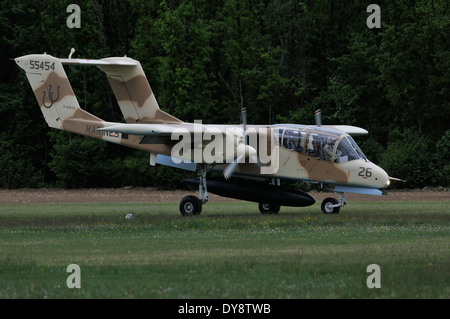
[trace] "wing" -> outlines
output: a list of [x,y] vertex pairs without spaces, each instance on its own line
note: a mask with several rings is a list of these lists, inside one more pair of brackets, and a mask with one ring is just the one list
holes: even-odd
[[[185,160],[190,160],[197,163],[205,163],[205,159],[202,157],[204,148],[208,147],[208,143],[217,143],[215,150],[215,154],[211,156],[215,164],[229,161],[229,157],[234,155],[235,148],[232,148],[232,152],[227,155],[225,151],[226,145],[226,141],[230,141],[234,142],[236,148],[238,139],[243,135],[241,127],[237,126],[215,125],[202,125],[194,123],[179,123],[157,124],[123,123],[105,122],[102,128],[97,129],[103,131],[134,135],[143,137],[139,144],[166,144],[176,150],[172,154],[186,154],[179,157]],[[211,164],[207,160],[206,163]]]
[[192,135],[196,133],[203,134],[207,133],[214,134],[220,134],[225,135],[231,132],[242,133],[242,129],[238,126],[222,125],[205,125],[193,123],[154,124],[128,123],[124,123],[106,122],[103,128],[99,130],[128,134],[149,136],[170,137],[175,134],[188,133]]
[[139,135],[150,136],[169,137],[176,132],[180,132],[185,129],[189,131],[190,128],[189,125],[171,124],[136,124],[114,123],[107,123],[104,128],[98,130],[108,131],[126,134]]
[[362,128],[354,126],[342,125],[334,125],[330,126],[323,126],[339,130],[344,132],[350,135],[355,136],[367,135],[368,133],[368,131]]
[[[227,163],[233,163],[232,168],[239,163],[244,163],[244,159],[249,159],[249,163],[258,164],[257,151],[250,145],[245,144],[244,129],[239,125],[202,125],[195,123],[182,123],[152,124],[130,123],[110,123],[104,123],[103,127],[97,130],[111,132],[141,136],[140,144],[166,144],[171,150],[171,157],[161,156],[153,157],[150,163],[155,163],[187,169],[192,167],[187,168],[180,166],[181,162],[186,163],[199,163],[211,165],[215,165]],[[233,169],[229,169],[228,175],[231,175]],[[254,133],[258,134],[255,129]],[[172,157],[171,161],[167,160]]]

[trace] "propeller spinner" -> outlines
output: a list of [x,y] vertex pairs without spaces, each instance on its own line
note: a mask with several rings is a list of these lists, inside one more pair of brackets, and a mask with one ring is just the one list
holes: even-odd
[[243,138],[239,139],[239,143],[236,148],[237,154],[236,158],[224,169],[223,173],[226,180],[230,179],[237,166],[242,160],[244,158],[250,158],[253,160],[257,159],[257,151],[252,147],[247,144],[247,126],[246,109],[242,107],[241,112],[241,117],[243,128]]

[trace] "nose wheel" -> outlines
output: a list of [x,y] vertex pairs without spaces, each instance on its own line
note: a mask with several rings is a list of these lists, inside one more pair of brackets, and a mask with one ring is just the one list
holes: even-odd
[[323,214],[338,214],[340,210],[340,206],[335,206],[339,203],[337,199],[333,198],[329,197],[331,198],[327,198],[322,202],[321,207]]
[[344,194],[340,192],[339,195],[339,200],[336,199],[331,197],[324,199],[321,205],[321,209],[324,215],[325,214],[338,214],[340,210],[340,207],[342,207],[347,204]]

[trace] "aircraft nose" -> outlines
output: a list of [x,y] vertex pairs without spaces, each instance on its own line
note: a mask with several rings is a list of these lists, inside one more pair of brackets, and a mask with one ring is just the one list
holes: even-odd
[[390,185],[390,180],[388,175],[385,171],[385,170],[378,166],[376,166],[377,177],[376,179],[379,185],[378,188],[383,189],[385,189],[389,187]]

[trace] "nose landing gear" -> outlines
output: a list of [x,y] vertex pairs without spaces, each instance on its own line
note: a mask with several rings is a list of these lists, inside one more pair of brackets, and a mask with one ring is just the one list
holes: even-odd
[[325,214],[338,214],[340,210],[340,207],[342,207],[347,204],[346,199],[344,193],[340,192],[339,193],[339,200],[336,199],[331,197],[324,199],[321,205],[321,209],[324,215]]

